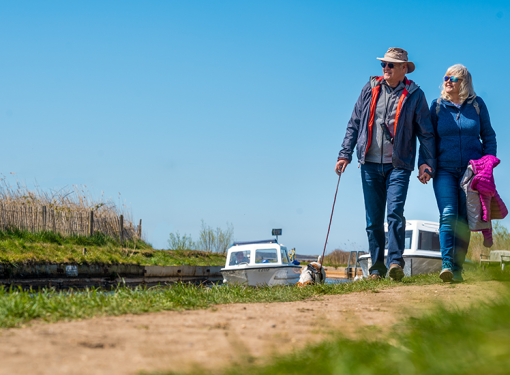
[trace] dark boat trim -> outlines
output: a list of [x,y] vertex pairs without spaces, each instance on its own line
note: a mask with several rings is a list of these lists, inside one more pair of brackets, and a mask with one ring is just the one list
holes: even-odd
[[301,268],[301,266],[295,265],[279,265],[275,266],[257,267],[250,267],[242,268],[230,269],[222,268],[220,271],[220,272],[237,271],[256,270],[257,269],[267,269],[286,268]]

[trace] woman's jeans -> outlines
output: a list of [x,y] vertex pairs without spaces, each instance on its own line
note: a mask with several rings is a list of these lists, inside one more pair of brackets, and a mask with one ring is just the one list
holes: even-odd
[[404,268],[403,252],[405,245],[405,228],[404,207],[407,194],[411,171],[402,169],[395,169],[392,164],[380,164],[367,162],[361,165],[361,174],[366,213],[367,230],[372,266],[368,272],[384,277],[387,271],[387,267],[384,262],[385,238],[384,222],[386,203],[387,205],[388,241],[388,250],[387,265],[397,264]]
[[454,271],[462,270],[470,239],[470,232],[467,220],[467,213],[466,196],[460,185],[460,183],[465,172],[466,168],[437,168],[433,182],[433,186],[440,214],[440,229],[439,234],[443,264],[446,261],[451,263]]

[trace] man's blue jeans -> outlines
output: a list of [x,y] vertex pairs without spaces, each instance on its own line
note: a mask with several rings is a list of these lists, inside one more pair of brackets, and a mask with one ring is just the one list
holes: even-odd
[[[392,264],[398,264],[404,268],[403,252],[405,245],[405,228],[404,207],[407,194],[411,171],[407,170],[394,168],[392,164],[382,164],[366,162],[361,167],[362,182],[366,212],[367,232],[372,263],[369,274],[375,274],[384,277],[387,271],[387,267]],[[386,265],[384,261],[385,239],[384,221],[386,204],[387,206],[388,240],[388,255]]]
[[467,220],[467,213],[466,196],[460,185],[460,183],[465,172],[466,168],[438,168],[433,181],[434,190],[440,214],[440,225],[439,236],[441,248],[442,260],[452,263],[453,271],[457,271],[462,270],[470,239],[470,232]]

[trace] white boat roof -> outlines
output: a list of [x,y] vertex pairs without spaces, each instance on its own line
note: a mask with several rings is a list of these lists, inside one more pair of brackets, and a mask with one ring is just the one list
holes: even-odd
[[[420,220],[406,220],[406,230],[412,230],[416,229],[434,232],[437,232],[439,229],[439,223],[435,222]],[[386,223],[384,225],[386,231],[388,228],[388,224]]]

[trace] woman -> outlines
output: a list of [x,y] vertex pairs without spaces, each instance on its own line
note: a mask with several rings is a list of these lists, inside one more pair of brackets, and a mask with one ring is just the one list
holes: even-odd
[[432,122],[436,131],[437,168],[433,183],[434,190],[440,214],[440,229],[439,233],[442,259],[442,270],[439,277],[445,282],[453,281],[458,282],[464,281],[461,274],[470,239],[470,233],[467,220],[466,197],[464,191],[460,188],[460,183],[470,160],[476,160],[486,155],[496,156],[497,145],[495,133],[491,125],[488,110],[483,100],[474,93],[471,75],[465,66],[458,64],[447,69],[442,86],[441,97],[433,102],[430,109]]

